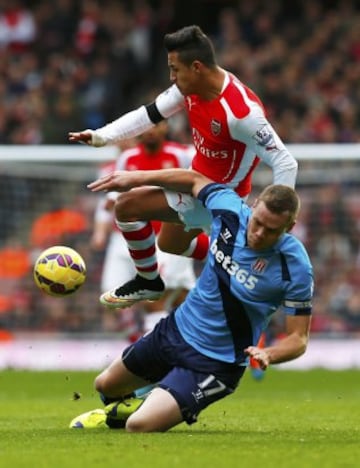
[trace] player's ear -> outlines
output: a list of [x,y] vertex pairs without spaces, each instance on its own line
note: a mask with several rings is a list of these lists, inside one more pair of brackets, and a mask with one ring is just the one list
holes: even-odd
[[203,66],[203,64],[198,60],[194,60],[191,65],[192,70],[197,73],[200,73]]
[[252,208],[254,208],[258,205],[259,201],[259,200],[260,199],[256,198],[253,203],[252,206]]

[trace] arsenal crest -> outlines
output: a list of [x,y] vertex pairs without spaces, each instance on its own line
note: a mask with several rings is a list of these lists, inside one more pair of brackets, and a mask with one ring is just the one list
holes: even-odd
[[215,119],[212,119],[211,124],[211,131],[214,136],[218,136],[220,134],[221,130],[221,122]]

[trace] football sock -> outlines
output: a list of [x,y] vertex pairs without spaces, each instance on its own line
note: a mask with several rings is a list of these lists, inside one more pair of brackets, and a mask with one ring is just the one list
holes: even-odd
[[158,384],[150,384],[146,386],[138,389],[134,392],[136,398],[145,399],[148,395],[157,385]]
[[116,224],[122,233],[127,243],[130,255],[133,259],[136,270],[141,277],[151,280],[157,278],[159,274],[156,252],[156,243],[154,231],[150,222],[141,222],[143,221],[123,223],[116,220]]
[[193,258],[197,260],[204,261],[206,258],[208,253],[210,241],[209,242],[209,237],[206,233],[202,233],[195,237],[191,242],[188,248],[184,251],[182,255],[188,257]]

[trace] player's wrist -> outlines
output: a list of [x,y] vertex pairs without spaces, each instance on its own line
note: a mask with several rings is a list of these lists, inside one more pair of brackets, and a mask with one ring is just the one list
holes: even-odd
[[269,365],[275,362],[276,362],[274,357],[274,353],[273,353],[271,348],[266,348],[262,349],[263,352],[266,357],[267,365]]
[[91,145],[95,147],[101,147],[106,145],[108,141],[108,140],[101,135],[98,131],[90,130],[89,130],[91,133]]

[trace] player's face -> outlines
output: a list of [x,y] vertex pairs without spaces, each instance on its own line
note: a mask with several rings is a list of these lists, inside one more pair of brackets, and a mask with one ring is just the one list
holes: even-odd
[[167,131],[167,125],[166,121],[162,121],[153,127],[142,134],[139,138],[140,142],[145,146],[150,153],[154,153],[158,151],[162,144],[165,139]]
[[201,76],[199,72],[199,63],[195,61],[191,65],[187,65],[180,61],[177,52],[170,52],[168,55],[168,64],[170,72],[170,81],[175,84],[176,84],[180,91],[184,95],[197,94],[201,88]]
[[287,213],[277,214],[269,211],[263,201],[259,201],[254,204],[252,214],[248,225],[247,238],[248,246],[254,250],[263,250],[268,248],[275,244],[283,233],[287,232],[291,226],[289,224],[289,216]]

